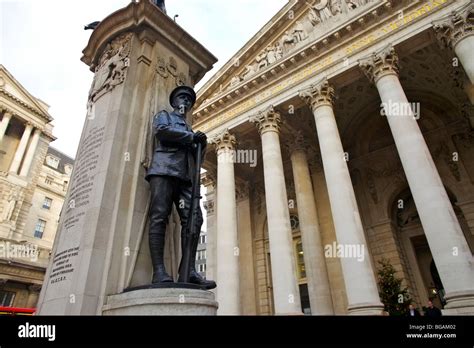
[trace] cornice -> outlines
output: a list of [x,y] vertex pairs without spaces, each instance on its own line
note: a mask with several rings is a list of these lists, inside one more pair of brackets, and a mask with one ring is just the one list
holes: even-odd
[[[261,70],[251,77],[237,84],[228,90],[224,90],[204,103],[206,94],[198,91],[198,99],[196,103],[197,107],[194,112],[194,122],[199,122],[209,116],[214,115],[217,110],[221,111],[228,106],[244,99],[249,96],[254,92],[257,92],[262,85],[267,85],[276,81],[283,75],[290,71],[295,70],[324,55],[330,50],[348,41],[356,41],[359,36],[364,34],[370,25],[376,24],[380,19],[396,11],[405,1],[395,3],[393,0],[380,0],[380,1],[369,3],[359,9],[354,10],[354,15],[344,22],[333,22],[334,27],[330,29],[322,35],[316,31],[316,36],[310,34],[309,39],[302,45],[281,59]],[[237,72],[241,67],[233,71]],[[216,86],[219,80],[215,80]],[[228,75],[230,71],[224,72]],[[259,44],[258,40],[255,44]]]
[[48,115],[45,114],[40,112],[35,108],[34,108],[27,103],[16,97],[12,94],[2,88],[0,88],[0,94],[2,94],[16,104],[31,112],[42,119],[46,121],[46,123],[53,121],[53,118]]

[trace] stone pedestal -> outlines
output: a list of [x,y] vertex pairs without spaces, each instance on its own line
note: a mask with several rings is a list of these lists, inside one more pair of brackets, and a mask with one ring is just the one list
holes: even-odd
[[[87,105],[87,115],[51,258],[38,304],[38,314],[43,315],[102,315],[105,300],[110,296],[123,293],[126,288],[146,285],[151,282],[152,270],[148,244],[149,185],[144,178],[153,153],[153,117],[160,110],[172,110],[168,100],[172,90],[182,83],[193,87],[215,63],[217,59],[170,18],[149,1],[131,2],[131,3],[102,20],[92,34],[81,60],[89,66],[94,75]],[[166,256],[168,270],[176,277],[179,258],[179,226],[174,213],[168,226]]]
[[209,291],[190,289],[164,288],[157,288],[155,289],[147,289],[137,290],[115,295],[108,296],[105,304],[102,308],[102,315],[200,315],[216,315],[218,306],[213,293]]

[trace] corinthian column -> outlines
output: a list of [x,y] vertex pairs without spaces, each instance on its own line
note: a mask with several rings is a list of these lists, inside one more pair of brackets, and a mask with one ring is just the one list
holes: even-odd
[[268,222],[269,243],[270,249],[275,314],[301,314],[301,308],[299,292],[296,276],[296,269],[288,204],[279,134],[281,120],[280,115],[271,107],[251,118],[250,121],[256,124],[261,135],[264,170],[266,207]]
[[364,252],[362,258],[355,255],[343,255],[341,262],[348,300],[348,308],[349,314],[378,315],[382,313],[383,306],[380,302],[373,269],[371,264],[366,241],[355,196],[333,110],[333,104],[334,90],[326,80],[319,84],[311,86],[308,90],[303,91],[300,95],[310,106],[314,114],[329,197],[338,243],[344,247],[348,246]]
[[306,151],[308,146],[302,134],[298,133],[294,141],[287,144],[291,155],[291,159],[295,189],[299,222],[302,238],[306,276],[308,281],[308,290],[312,314],[317,315],[334,315],[332,299],[326,265],[326,261],[324,256],[317,212]]
[[474,47],[474,5],[472,3],[451,14],[447,17],[433,23],[433,27],[439,40],[446,46],[454,50],[469,78],[472,84],[474,84],[474,61],[473,57]]
[[206,278],[211,279],[217,279],[217,268],[216,264],[217,254],[217,233],[216,208],[215,210],[217,195],[216,191],[217,187],[217,173],[212,169],[208,168],[206,172],[201,177],[201,184],[206,187],[206,200],[202,203],[207,213],[207,225],[206,260]]
[[219,286],[217,292],[217,300],[219,304],[218,313],[222,315],[240,315],[239,275],[239,261],[236,208],[234,168],[234,163],[235,137],[226,130],[211,141],[216,147],[218,167],[217,168],[217,200],[218,204],[217,215],[217,282]]
[[10,167],[10,172],[13,173],[17,174],[18,171],[24,155],[33,128],[32,124],[28,123],[27,123],[21,139]]
[[0,144],[1,144],[7,128],[12,116],[12,114],[8,112],[6,112],[3,116],[2,120],[0,123]]
[[[371,81],[376,85],[382,101],[382,105],[397,105],[397,108],[384,107],[387,118],[420,218],[428,243],[445,290],[447,302],[446,309],[453,308],[453,313],[457,312],[474,314],[474,261],[471,253],[429,150],[412,111],[398,77],[398,58],[393,48],[389,47],[361,62],[361,67]],[[403,113],[396,113],[394,109],[407,110]]]
[[33,134],[32,140],[25,157],[20,173],[21,176],[27,176],[33,160],[35,155],[38,143],[42,132],[41,129],[36,129]]

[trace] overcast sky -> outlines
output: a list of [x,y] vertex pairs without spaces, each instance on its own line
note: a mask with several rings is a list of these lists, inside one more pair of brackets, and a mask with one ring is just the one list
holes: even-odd
[[[52,145],[70,156],[75,157],[76,152],[86,113],[86,103],[93,75],[85,64],[80,61],[82,50],[86,47],[91,31],[82,30],[84,25],[103,18],[114,11],[129,4],[131,0],[0,0],[0,61],[31,94],[50,105],[50,113],[55,120],[53,133],[58,139]],[[167,0],[166,5],[169,16],[179,15],[177,22],[215,55],[219,60],[214,69],[206,75],[205,79],[209,78],[286,4],[288,0]]]

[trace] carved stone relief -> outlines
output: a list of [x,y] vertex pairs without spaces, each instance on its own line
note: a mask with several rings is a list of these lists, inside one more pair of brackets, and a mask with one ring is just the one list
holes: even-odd
[[157,62],[155,68],[155,72],[164,78],[168,78],[169,74],[166,67],[166,62],[164,58],[160,57],[158,57]]
[[98,63],[90,91],[88,102],[89,104],[93,103],[103,95],[112,90],[116,86],[121,84],[125,79],[130,62],[129,56],[130,54],[132,33],[127,33],[118,37],[108,44]]
[[0,221],[7,222],[16,220],[15,213],[18,209],[18,207],[22,202],[24,198],[24,192],[20,188],[16,187],[11,187],[10,191],[5,202],[2,214]]
[[179,72],[177,63],[175,57],[169,57],[168,62],[162,57],[158,57],[155,67],[155,72],[160,76],[165,79],[171,78],[175,79],[176,86],[181,86],[187,84],[187,80],[186,76],[183,72]]
[[278,39],[262,50],[252,62],[248,64],[240,75],[232,78],[226,89],[230,88],[249,78],[253,75],[278,61],[287,55],[303,42],[309,38],[309,34],[321,25],[334,17],[346,13],[375,0],[320,0],[310,7],[308,14],[301,20],[299,20]]

